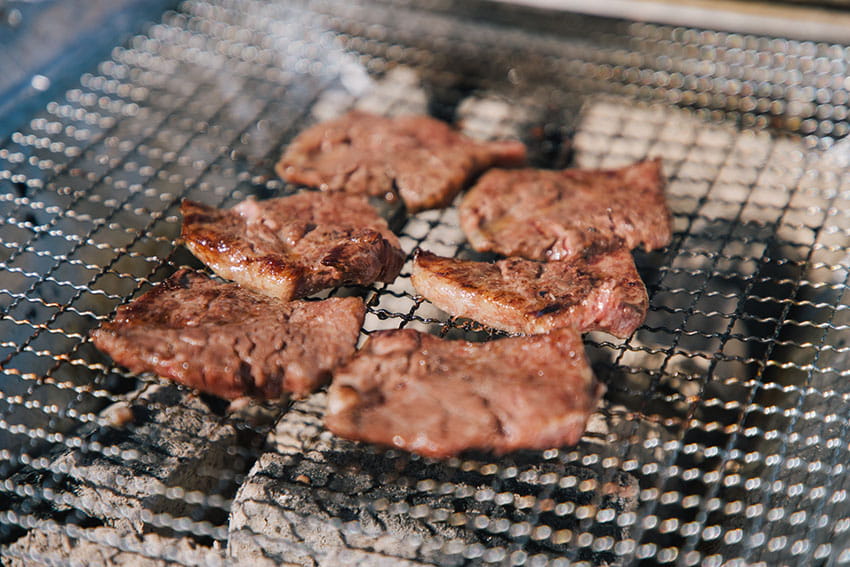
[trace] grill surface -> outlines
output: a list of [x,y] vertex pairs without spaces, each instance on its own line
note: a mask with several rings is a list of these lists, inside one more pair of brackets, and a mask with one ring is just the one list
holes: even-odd
[[[850,561],[850,504],[847,500],[848,422],[848,177],[848,47],[553,14],[484,3],[266,2],[187,2],[124,47],[0,146],[0,372],[0,558],[6,564],[358,564],[653,565],[838,565]],[[647,322],[628,341],[589,335],[588,350],[608,392],[579,446],[500,457],[476,455],[439,462],[335,439],[321,428],[324,393],[286,407],[258,407],[228,415],[220,402],[151,378],[130,376],[94,349],[86,334],[116,308],[182,266],[199,264],[173,241],[179,232],[178,204],[183,197],[226,207],[250,195],[267,197],[297,190],[274,177],[272,164],[296,132],[354,106],[387,114],[422,111],[458,123],[471,135],[486,138],[522,135],[539,167],[616,166],[649,156],[663,157],[676,235],[669,249],[636,255],[652,301]],[[412,294],[408,266],[394,284],[332,292],[364,294],[369,306],[363,337],[380,328],[415,327],[445,336],[486,339],[490,333],[467,321],[453,320]],[[452,208],[412,215],[399,230],[403,247],[472,258]]]

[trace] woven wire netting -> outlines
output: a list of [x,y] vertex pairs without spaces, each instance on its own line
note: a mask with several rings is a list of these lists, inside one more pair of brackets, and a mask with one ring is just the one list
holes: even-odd
[[[535,12],[483,3],[265,2],[187,2],[124,46],[0,146],[0,480],[0,559],[5,564],[351,565],[495,564],[518,565],[837,565],[850,561],[850,513],[844,469],[848,456],[848,233],[847,68],[850,50],[841,46]],[[132,376],[93,348],[87,333],[126,303],[182,266],[200,266],[177,242],[181,198],[227,207],[249,196],[272,197],[298,190],[274,177],[273,163],[302,128],[355,107],[384,114],[427,113],[453,122],[474,138],[521,137],[538,167],[613,167],[648,157],[663,157],[675,233],[668,249],[634,254],[652,300],[646,323],[626,341],[591,333],[587,351],[608,391],[578,446],[492,457],[481,453],[440,462],[338,439],[323,429],[324,393],[281,406],[257,406],[230,413],[225,403],[150,376]],[[361,294],[369,305],[362,337],[377,329],[412,327],[450,338],[488,339],[494,333],[467,320],[454,320],[414,294],[407,266],[394,284],[329,292]],[[391,218],[405,249],[479,259],[465,241],[453,208]]]

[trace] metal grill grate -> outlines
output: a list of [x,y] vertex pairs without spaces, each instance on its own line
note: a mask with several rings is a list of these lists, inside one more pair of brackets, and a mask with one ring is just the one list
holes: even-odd
[[[218,564],[511,565],[838,565],[850,561],[850,513],[844,469],[848,454],[848,246],[850,235],[847,134],[848,47],[539,13],[483,3],[282,2],[188,1],[81,79],[81,83],[0,146],[0,556],[6,565]],[[674,243],[666,250],[636,255],[652,301],[647,322],[627,341],[591,334],[587,349],[609,390],[579,446],[491,458],[485,454],[439,462],[335,439],[321,427],[324,393],[282,408],[260,407],[230,416],[219,401],[115,367],[86,340],[87,332],[124,303],[181,266],[198,263],[173,241],[179,232],[178,204],[183,197],[221,206],[296,190],[275,179],[271,166],[290,139],[304,127],[355,106],[387,114],[426,112],[459,123],[470,135],[486,138],[522,134],[538,166],[615,166],[649,156],[663,156],[675,226]],[[369,306],[363,335],[380,328],[414,327],[450,337],[488,338],[488,330],[447,316],[412,294],[408,265],[397,282],[363,290]],[[403,247],[476,259],[458,228],[456,208],[415,214],[399,228]]]

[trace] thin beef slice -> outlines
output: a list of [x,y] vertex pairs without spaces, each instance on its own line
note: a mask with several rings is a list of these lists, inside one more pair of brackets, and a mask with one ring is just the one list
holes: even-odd
[[483,175],[464,197],[460,207],[461,227],[475,250],[496,252],[506,256],[517,256],[542,261],[570,259],[588,251],[608,250],[622,246],[632,249],[643,246],[647,251],[668,245],[672,237],[671,216],[664,197],[664,181],[659,158],[611,170],[568,169],[559,171],[532,169],[508,170],[492,170]]
[[344,285],[367,285],[376,281],[391,282],[398,276],[405,258],[397,238],[363,196],[306,191],[294,195],[260,201],[248,199],[229,209],[219,209],[188,200],[182,202],[183,223],[181,237],[188,249],[218,275],[252,290],[285,300],[304,297],[326,288]]
[[332,369],[344,362],[353,354],[365,313],[363,301],[356,297],[331,298],[320,301],[301,301],[285,302],[249,291],[235,284],[219,282],[199,273],[183,269],[129,304],[119,307],[114,319],[92,332],[92,340],[97,347],[134,373],[151,372],[184,385],[230,400],[246,396],[263,399],[277,399],[289,392],[300,398],[328,382]]
[[543,449],[577,443],[604,390],[590,369],[579,333],[566,327],[547,334],[507,338],[481,343],[442,339],[410,329],[379,331],[373,333],[355,357],[336,371],[330,388],[326,426],[340,437],[396,447],[427,456],[445,458],[473,448],[501,453],[522,449]]
[[411,280],[418,293],[452,316],[465,317],[506,332],[527,334],[542,333],[560,327],[572,327],[581,333],[592,331],[604,331],[623,338],[629,336],[645,320],[648,304],[646,289],[636,269],[631,253],[622,247],[613,251],[578,257],[569,261],[540,262],[513,257],[493,263],[479,262],[441,257],[426,251],[417,251]]
[[480,173],[491,166],[510,167],[525,163],[526,149],[522,143],[514,141],[480,142],[467,137],[443,122],[426,116],[412,115],[389,118],[360,111],[353,111],[337,119],[317,124],[304,131],[293,140],[276,166],[277,173],[287,181],[328,190],[383,197],[389,200],[401,198],[410,213],[448,206],[457,194]]

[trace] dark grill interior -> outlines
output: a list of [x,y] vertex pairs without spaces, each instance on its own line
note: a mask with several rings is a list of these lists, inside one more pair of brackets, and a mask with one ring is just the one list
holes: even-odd
[[[847,456],[848,220],[848,47],[589,18],[480,2],[258,2],[186,2],[81,78],[80,84],[0,145],[0,537],[3,564],[362,565],[480,564],[529,565],[838,565],[850,560],[850,513],[844,469]],[[482,454],[440,462],[336,439],[321,427],[324,393],[283,407],[257,407],[229,415],[224,404],[151,377],[131,376],[93,348],[86,334],[120,306],[182,266],[200,265],[176,242],[181,198],[227,207],[251,195],[269,197],[297,190],[277,180],[271,168],[284,147],[304,127],[354,107],[390,114],[425,112],[454,122],[481,139],[521,135],[540,167],[610,167],[651,156],[663,157],[676,235],[669,249],[635,255],[652,300],[647,322],[627,341],[591,334],[588,350],[608,392],[579,446],[496,458]],[[453,320],[412,293],[408,265],[394,284],[331,292],[363,294],[369,307],[362,336],[381,328],[413,327],[451,338],[487,339],[495,334],[468,321]],[[439,254],[481,259],[468,247],[453,208],[417,214],[399,223],[402,245],[410,254],[418,245]]]

